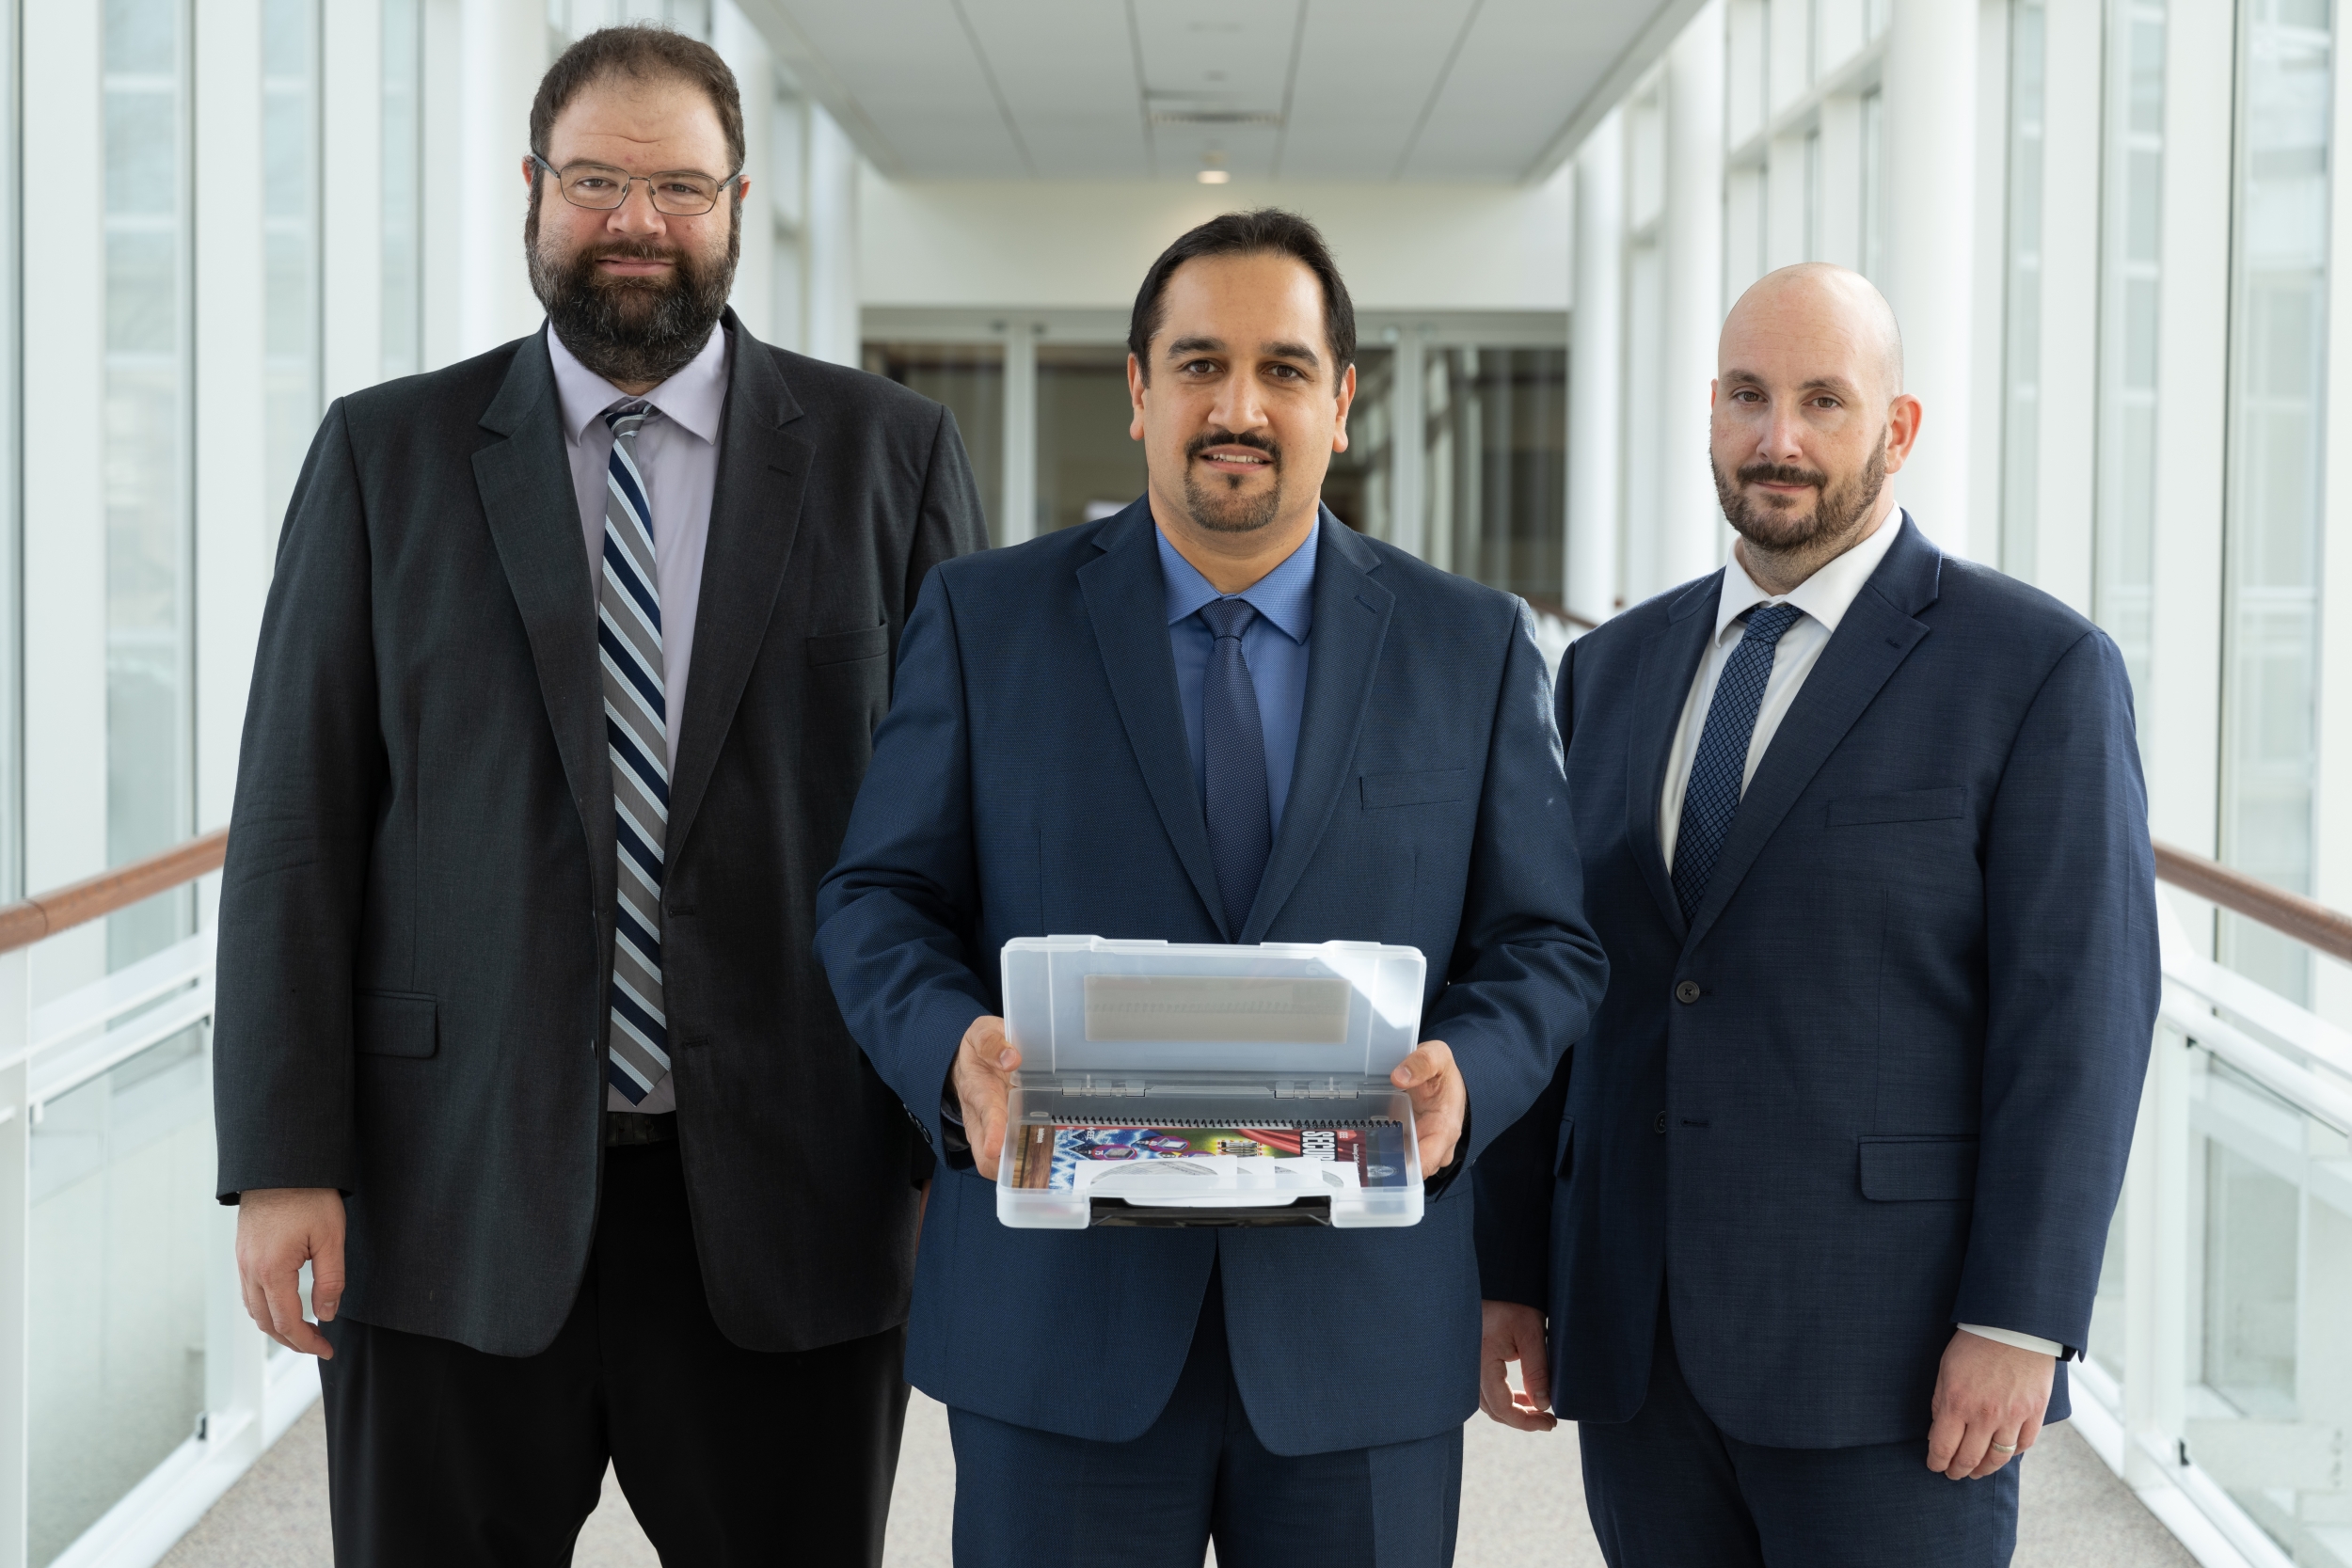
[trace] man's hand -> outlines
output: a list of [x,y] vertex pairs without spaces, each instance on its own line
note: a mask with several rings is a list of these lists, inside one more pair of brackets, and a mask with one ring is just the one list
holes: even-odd
[[2054,1356],[2011,1346],[1958,1329],[1944,1353],[1931,1406],[1932,1418],[1926,1465],[1953,1480],[1981,1479],[1995,1472],[2012,1458],[2035,1446],[2054,1383]]
[[[1488,1300],[1482,1302],[1480,1402],[1485,1412],[1496,1422],[1522,1431],[1549,1432],[1557,1425],[1556,1418],[1550,1414],[1549,1382],[1544,1321],[1537,1309],[1518,1303]],[[1515,1392],[1509,1385],[1506,1368],[1512,1362],[1519,1363],[1522,1392]]]
[[243,1301],[255,1324],[273,1340],[292,1350],[331,1360],[333,1349],[315,1326],[305,1320],[299,1291],[300,1269],[307,1260],[312,1268],[311,1307],[319,1323],[332,1322],[344,1286],[345,1210],[341,1194],[333,1188],[310,1189],[254,1189],[240,1194],[235,1253]]
[[992,1181],[995,1180],[1003,1150],[1010,1074],[1021,1066],[1022,1054],[1009,1040],[1002,1017],[985,1016],[973,1021],[961,1042],[950,1075],[977,1174]]
[[1467,1113],[1467,1088],[1447,1045],[1441,1041],[1424,1041],[1391,1072],[1391,1083],[1410,1095],[1413,1103],[1422,1177],[1425,1181],[1452,1163]]

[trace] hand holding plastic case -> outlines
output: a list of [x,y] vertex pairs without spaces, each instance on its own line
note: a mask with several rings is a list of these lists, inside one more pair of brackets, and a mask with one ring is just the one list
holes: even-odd
[[1426,963],[1419,949],[1361,942],[1228,946],[1057,936],[1012,940],[1002,950],[1004,1017],[1024,1065],[1013,1076],[1005,1147],[997,1176],[997,1216],[1008,1227],[1327,1225],[1338,1227],[1410,1226],[1422,1217],[1423,1187],[1410,1099],[1388,1076],[1417,1045]]

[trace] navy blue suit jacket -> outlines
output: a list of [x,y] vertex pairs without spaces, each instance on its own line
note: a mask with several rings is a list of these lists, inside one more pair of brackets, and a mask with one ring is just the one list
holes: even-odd
[[[1470,1148],[1512,1125],[1549,1083],[1566,1042],[1583,1031],[1606,968],[1581,913],[1580,877],[1546,671],[1518,601],[1361,537],[1322,514],[1308,681],[1295,777],[1254,907],[1241,931],[1225,930],[1177,690],[1152,517],[1141,500],[1111,519],[946,564],[930,577],[901,644],[895,693],[837,863],[819,892],[818,949],[854,1036],[937,1147],[949,1065],[970,1022],[999,1010],[999,951],[1013,936],[1079,933],[1193,942],[1366,940],[1417,946],[1430,958],[1422,1036],[1450,1043],[1470,1090]],[[1141,1435],[1164,1407],[1183,1365],[1212,1265],[1221,1260],[1232,1367],[1257,1433],[1277,1453],[1318,1452],[1417,1439],[1459,1424],[1474,1407],[1479,1310],[1468,1185],[1433,1197],[1412,1229],[1014,1230],[996,1221],[993,1185],[967,1168],[943,1167],[923,1229],[906,1361],[909,1379],[946,1403],[1033,1429],[1111,1442]]]
[[[1755,772],[1695,919],[1685,927],[1661,857],[1657,818],[1664,767],[1716,613],[1720,572],[1630,610],[1571,645],[1557,688],[1588,904],[1612,966],[1604,1002],[1551,1090],[1475,1171],[1485,1294],[1549,1308],[1556,1409],[1578,1421],[1624,1422],[1644,1403],[1662,1288],[1688,1385],[1723,1431],[1756,1444],[1822,1449],[1923,1437],[1940,1355],[1959,1322],[2004,1327],[2082,1348],[2151,1042],[2159,988],[2152,853],[2126,672],[2109,638],[2045,594],[1987,568],[1944,557],[1904,516],[1900,533],[1824,649]],[[2062,1367],[2049,1418],[2068,1410]]]

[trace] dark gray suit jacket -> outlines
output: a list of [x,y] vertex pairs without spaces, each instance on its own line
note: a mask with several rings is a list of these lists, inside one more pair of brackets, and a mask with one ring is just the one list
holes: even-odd
[[[597,1211],[616,859],[593,591],[544,335],[535,334],[469,361],[339,399],[314,440],[284,530],[258,649],[221,901],[215,1058],[220,1189],[338,1186],[349,1195],[348,1315],[508,1355],[544,1349],[564,1320],[584,1271]],[[889,696],[894,647],[930,567],[985,543],[968,460],[946,410],[887,381],[759,344],[728,314],[735,349],[669,829],[663,971],[683,1156],[707,1298],[722,1331],[748,1349],[802,1350],[879,1332],[904,1321],[913,1268],[921,1140],[847,1031],[812,952],[815,885],[834,858]]]

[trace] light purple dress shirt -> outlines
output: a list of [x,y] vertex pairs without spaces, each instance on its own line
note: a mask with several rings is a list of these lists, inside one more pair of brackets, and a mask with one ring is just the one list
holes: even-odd
[[[656,554],[656,590],[660,607],[669,761],[675,769],[715,482],[731,349],[726,331],[715,327],[701,353],[644,398],[658,412],[641,426],[635,450],[644,483]],[[600,416],[616,404],[633,399],[582,364],[563,343],[550,325],[546,332],[593,587],[601,587],[611,430]],[[634,1104],[608,1085],[608,1109],[651,1114],[675,1111],[675,1077],[666,1074],[641,1103]]]
[[[636,451],[645,487],[656,552],[656,588],[661,613],[667,736],[671,765],[675,768],[719,457],[718,443],[728,380],[730,346],[724,328],[714,327],[702,352],[666,381],[643,397],[659,414],[641,426]],[[600,417],[614,404],[635,400],[583,365],[562,342],[550,325],[547,332],[593,589],[601,584],[612,431]]]

